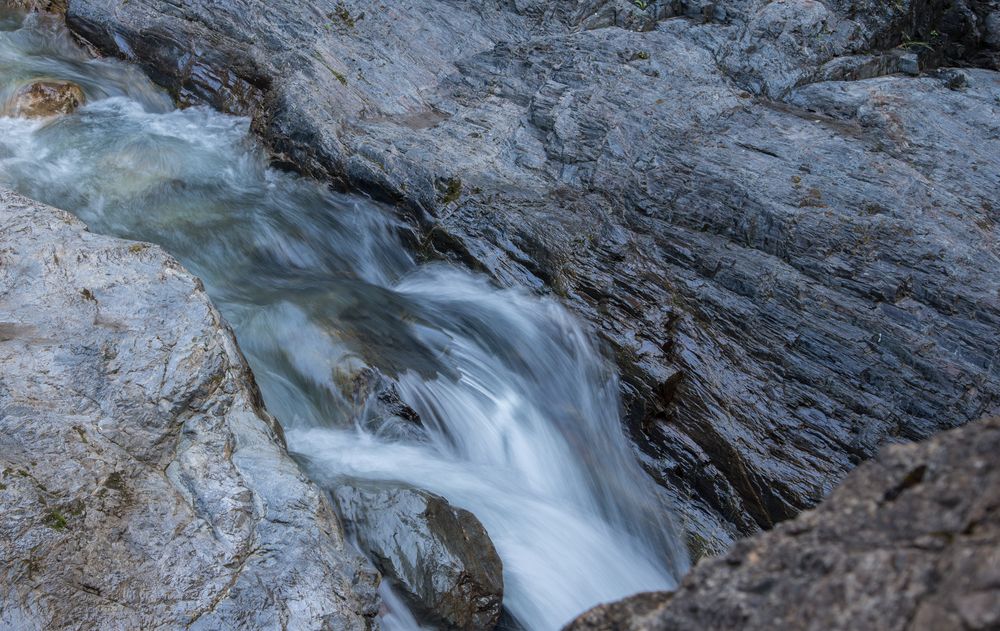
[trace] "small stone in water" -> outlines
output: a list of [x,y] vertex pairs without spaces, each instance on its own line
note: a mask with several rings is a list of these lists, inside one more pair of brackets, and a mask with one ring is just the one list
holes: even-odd
[[37,81],[18,88],[12,97],[3,109],[2,114],[8,116],[31,118],[40,118],[71,113],[85,102],[85,96],[82,89],[77,84],[66,81]]

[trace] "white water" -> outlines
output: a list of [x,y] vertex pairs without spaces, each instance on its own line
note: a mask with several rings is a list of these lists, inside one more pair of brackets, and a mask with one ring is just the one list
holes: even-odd
[[[0,13],[0,98],[6,98],[17,83],[33,77],[67,78],[81,83],[91,103],[72,116],[40,122],[0,118],[0,184],[78,214],[95,231],[159,243],[204,280],[208,291],[232,324],[260,383],[267,405],[285,427],[290,446],[317,480],[330,484],[344,476],[404,482],[430,490],[473,512],[486,526],[504,562],[505,608],[518,624],[530,630],[554,630],[591,605],[640,591],[671,588],[687,563],[653,485],[641,470],[622,431],[615,371],[595,347],[593,335],[553,300],[495,287],[469,272],[442,264],[420,265],[404,249],[391,210],[358,196],[333,194],[317,183],[273,170],[248,134],[248,121],[201,108],[179,111],[141,75],[124,64],[87,60],[55,22]],[[427,431],[416,437],[370,421],[344,388],[363,366],[374,366],[397,380],[401,397],[418,412]],[[400,599],[384,588],[386,629],[413,629],[417,624]]]

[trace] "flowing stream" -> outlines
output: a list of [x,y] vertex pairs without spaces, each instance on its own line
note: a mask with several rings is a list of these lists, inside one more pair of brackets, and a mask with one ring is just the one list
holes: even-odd
[[[160,244],[200,278],[231,325],[258,379],[267,405],[284,426],[291,450],[318,481],[354,478],[400,482],[430,490],[471,511],[484,523],[504,563],[505,609],[516,624],[530,630],[554,630],[591,605],[640,591],[671,588],[687,562],[651,482],[639,467],[621,427],[616,373],[595,347],[594,336],[555,301],[491,285],[486,279],[449,265],[420,263],[405,248],[393,210],[360,196],[334,193],[319,183],[270,168],[266,155],[249,134],[249,120],[198,107],[180,110],[136,68],[117,61],[90,59],[55,18],[0,9],[0,109],[19,87],[36,78],[72,80],[83,88],[88,103],[72,115],[39,120],[0,117],[0,185],[77,214],[93,231]],[[400,397],[421,416],[422,431],[398,418],[378,419],[355,402],[350,386],[364,367],[372,367],[396,381]],[[411,629],[418,626],[400,599],[386,589],[382,628]]]

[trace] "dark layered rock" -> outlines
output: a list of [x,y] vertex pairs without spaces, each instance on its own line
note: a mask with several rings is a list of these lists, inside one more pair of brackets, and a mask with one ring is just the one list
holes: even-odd
[[72,0],[67,17],[72,28],[108,52],[136,60],[184,102],[203,102],[250,116],[279,159],[314,175],[400,202],[426,255],[452,257],[505,283],[558,293],[609,342],[624,373],[630,428],[649,469],[663,484],[698,548],[719,549],[739,534],[771,526],[818,502],[850,469],[888,442],[921,438],[996,410],[1000,401],[1000,250],[997,246],[1000,148],[996,125],[1000,74],[981,69],[935,71],[914,77],[887,74],[903,70],[918,74],[950,59],[968,63],[994,54],[996,4],[976,1],[748,0],[729,3],[641,3],[607,0],[455,3],[420,0],[403,5],[355,0],[308,2],[249,0]]
[[279,427],[262,406],[254,381],[231,333],[198,281],[158,247],[90,234],[73,216],[0,190],[0,624],[2,629],[123,628],[261,629],[368,629],[377,609],[374,574],[347,549],[333,506],[287,454]]
[[980,630],[1000,628],[1000,454],[1000,418],[950,431],[921,444],[893,445],[849,475],[841,486],[818,507],[768,532],[738,543],[724,557],[700,563],[673,593],[650,593],[594,608],[566,627],[566,631],[662,631],[692,629],[923,629]]
[[359,483],[339,486],[334,493],[342,514],[361,547],[425,617],[432,619],[446,629],[469,631],[492,630],[500,619],[503,591],[502,563],[484,527],[472,513],[452,506],[443,498],[425,491],[388,484]]

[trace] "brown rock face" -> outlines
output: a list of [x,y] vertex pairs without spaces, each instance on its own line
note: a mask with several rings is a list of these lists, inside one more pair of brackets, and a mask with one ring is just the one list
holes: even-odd
[[30,118],[39,118],[72,113],[86,101],[85,96],[80,86],[68,81],[36,81],[21,87],[13,95],[2,111],[3,115]]
[[887,447],[876,460],[860,466],[820,507],[761,535],[740,542],[725,556],[699,564],[675,593],[643,594],[590,610],[568,626],[565,631],[664,631],[678,629],[937,629],[974,630],[1000,628],[1000,428],[1000,419],[991,419],[950,431],[923,443]]

